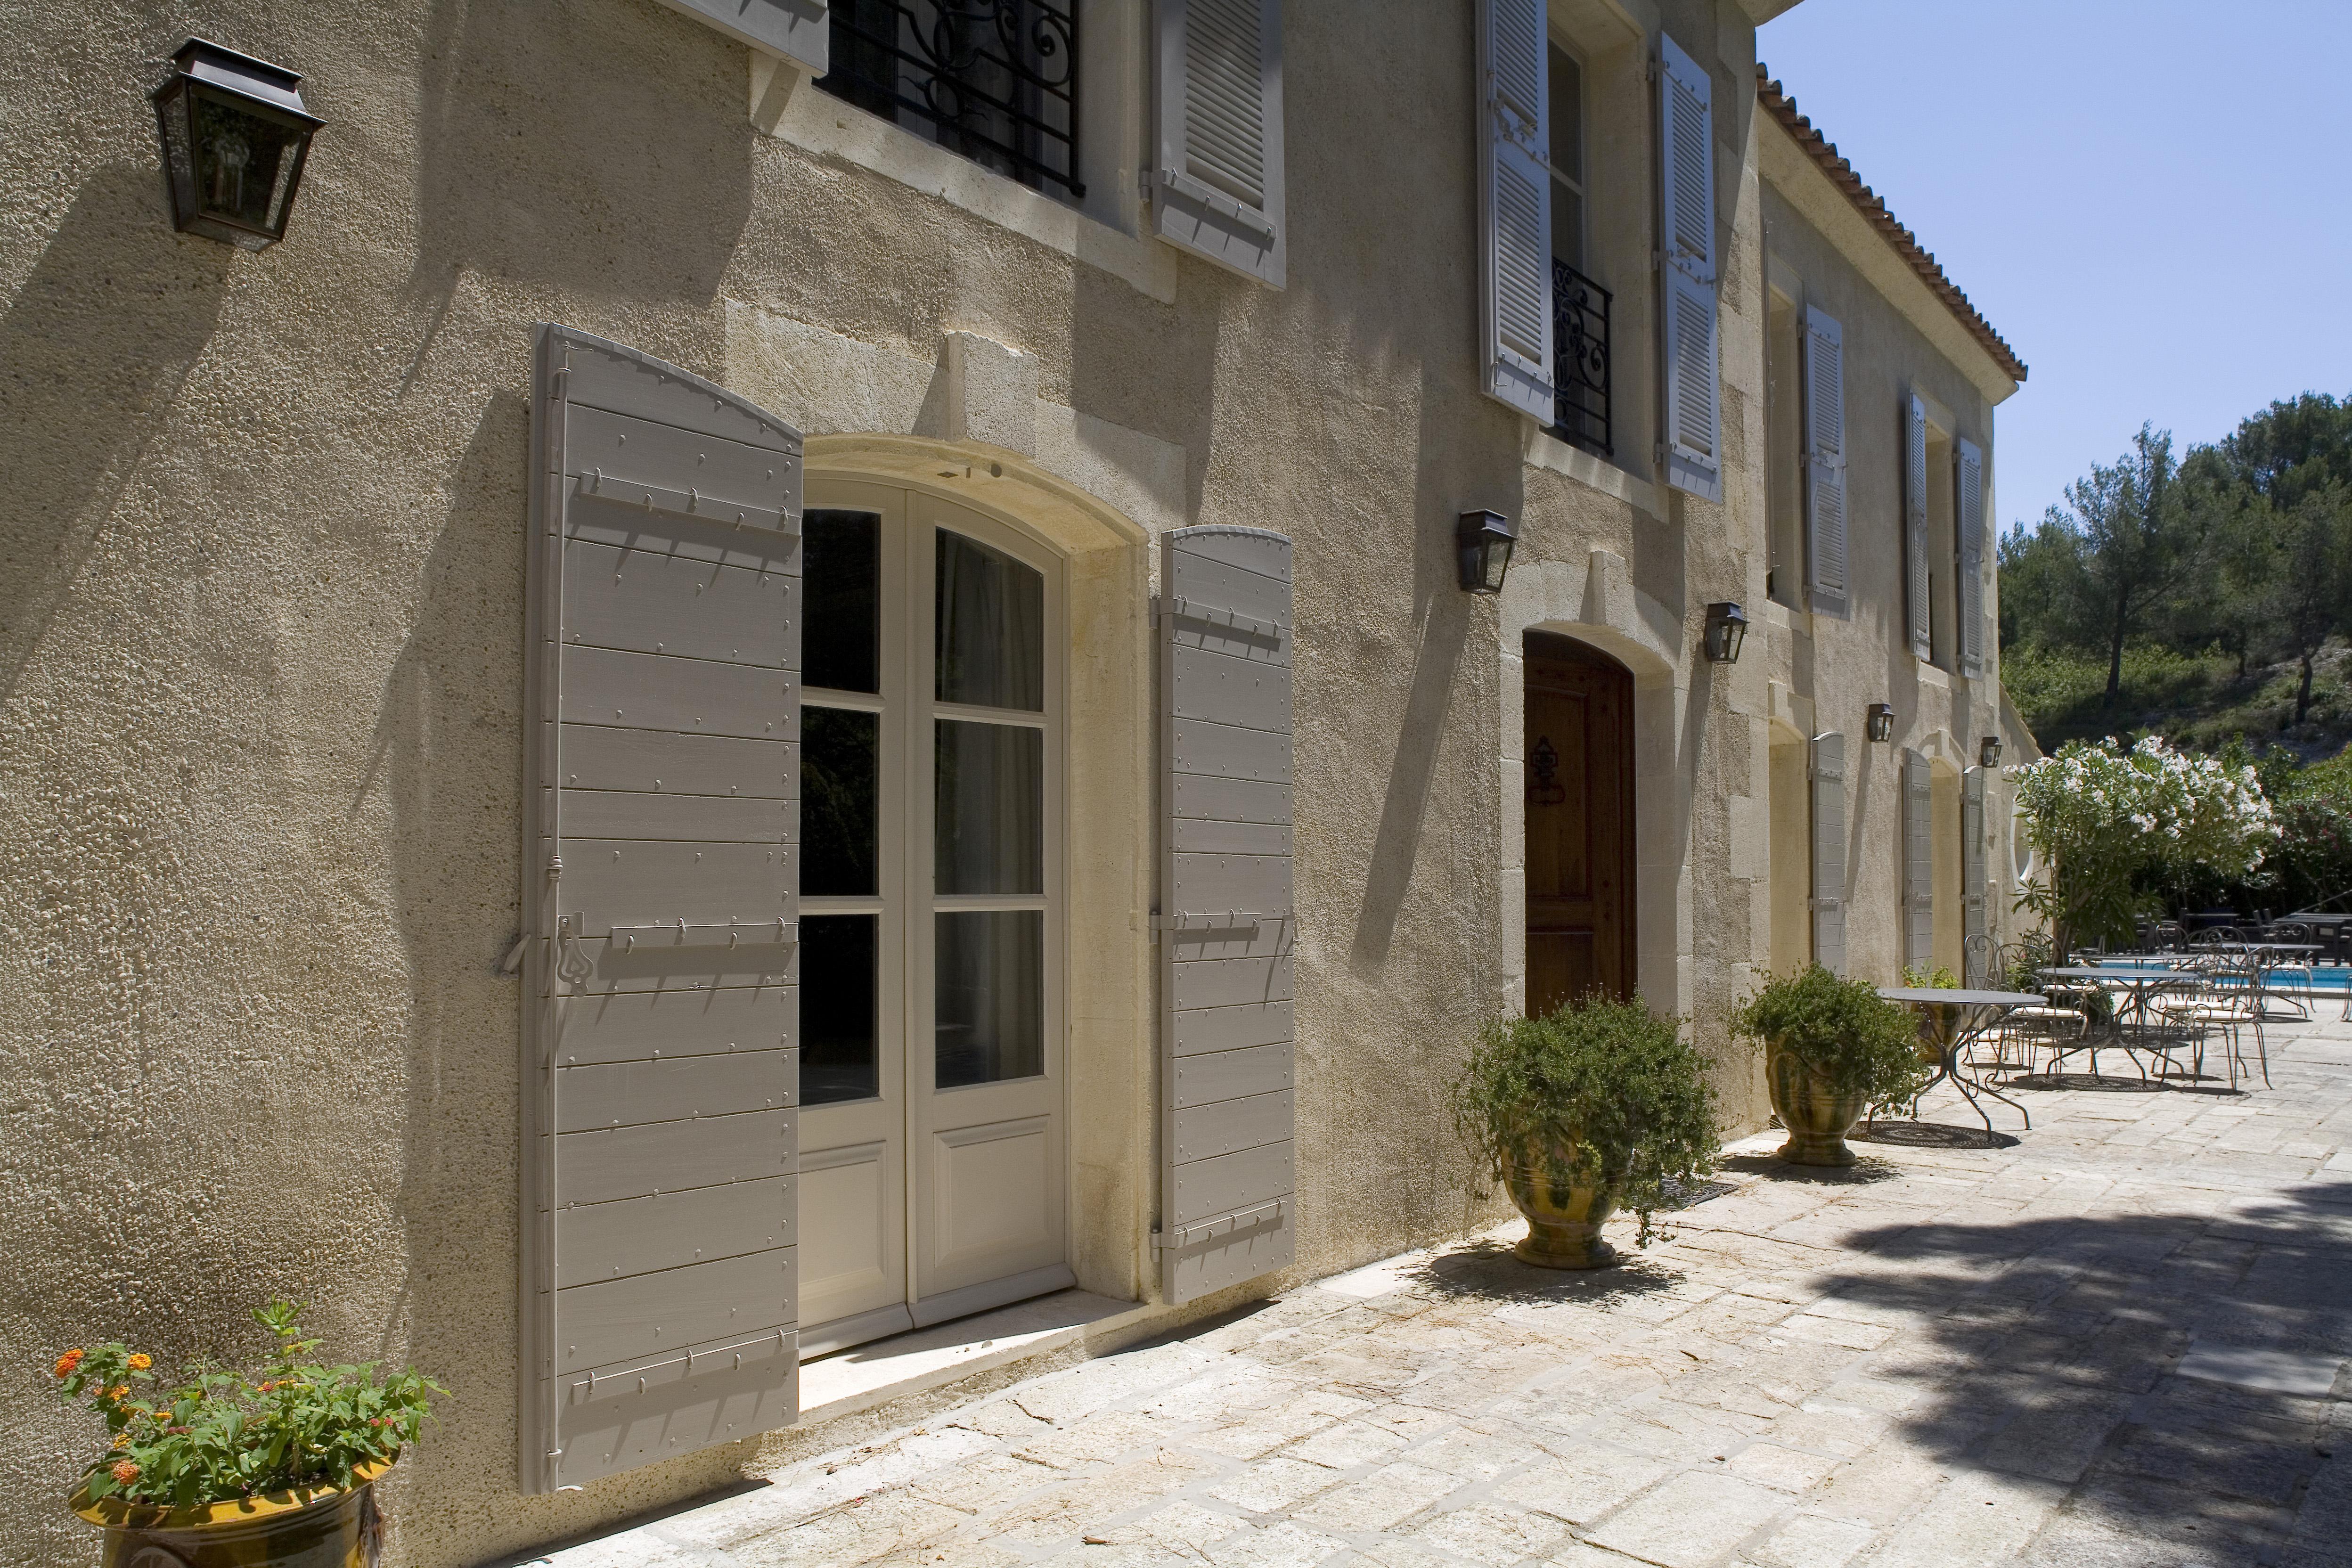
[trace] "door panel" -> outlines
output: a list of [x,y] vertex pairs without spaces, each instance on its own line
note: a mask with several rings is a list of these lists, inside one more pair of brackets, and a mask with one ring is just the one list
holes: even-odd
[[1527,642],[1524,770],[1528,889],[1528,1006],[1537,1016],[1576,997],[1594,993],[1622,999],[1635,994],[1632,678],[1622,666],[1565,638],[1530,633]]

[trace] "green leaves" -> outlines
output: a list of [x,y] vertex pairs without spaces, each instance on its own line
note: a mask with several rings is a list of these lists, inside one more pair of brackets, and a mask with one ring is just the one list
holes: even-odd
[[1719,1150],[1706,1059],[1683,1038],[1677,1024],[1639,1004],[1590,997],[1539,1018],[1506,1017],[1488,1019],[1449,1096],[1454,1125],[1487,1182],[1500,1181],[1510,1166],[1539,1166],[1556,1188],[1592,1184],[1610,1187],[1641,1219],[1641,1246],[1651,1239],[1651,1215],[1666,1202],[1665,1184],[1694,1184],[1712,1170]]
[[1859,1096],[1874,1107],[1909,1100],[1928,1074],[1917,1051],[1918,1026],[1906,1008],[1880,997],[1866,980],[1843,980],[1815,963],[1792,975],[1772,977],[1735,1016],[1734,1028],[1760,1046],[1792,1053],[1843,1096]]
[[67,1352],[53,1369],[64,1397],[86,1405],[104,1417],[112,1443],[84,1474],[90,1497],[185,1507],[289,1489],[350,1486],[357,1465],[390,1461],[420,1437],[433,1398],[448,1391],[411,1369],[380,1376],[375,1362],[323,1366],[303,1360],[321,1342],[303,1336],[295,1304],[272,1300],[252,1315],[277,1341],[263,1373],[254,1378],[202,1363],[185,1368],[185,1383],[152,1403],[137,1396],[133,1384],[154,1381],[149,1359],[118,1343]]

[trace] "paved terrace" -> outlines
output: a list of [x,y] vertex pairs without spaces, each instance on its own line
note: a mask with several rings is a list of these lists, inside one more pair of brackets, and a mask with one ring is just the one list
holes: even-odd
[[[2025,1563],[2126,1565],[2352,1564],[2352,1025],[2273,1031],[2273,1088],[2247,1092],[2056,1089],[2026,1094],[2035,1128],[2001,1149],[1873,1143],[1853,1173],[1809,1179],[1761,1155],[1775,1140],[1749,1140],[1727,1159],[1724,1192],[1677,1216],[1675,1239],[1603,1276],[1557,1276],[1518,1265],[1492,1239],[1337,1276],[1192,1334],[1013,1385],[883,1440],[793,1466],[764,1487],[554,1554],[560,1568],[728,1568],[877,1563],[949,1568],[1132,1568],[1139,1564],[1559,1564],[1565,1568]],[[1930,1103],[1927,1122],[1963,1121],[1957,1103]]]

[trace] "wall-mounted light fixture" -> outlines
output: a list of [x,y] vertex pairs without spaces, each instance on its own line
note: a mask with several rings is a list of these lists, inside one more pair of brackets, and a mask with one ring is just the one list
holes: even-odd
[[1456,531],[1459,584],[1465,591],[1476,595],[1494,595],[1501,592],[1517,538],[1517,523],[1493,510],[1474,510],[1459,514]]
[[1999,736],[1990,735],[1982,738],[1979,744],[1979,764],[1986,768],[1997,767],[2000,763],[2003,748],[2002,741]]
[[1717,602],[1706,605],[1704,641],[1706,658],[1714,663],[1732,664],[1738,662],[1743,644],[1748,623],[1740,605],[1733,602]]
[[251,249],[261,249],[281,238],[301,179],[310,138],[323,121],[309,112],[299,89],[300,75],[202,39],[191,38],[173,56],[173,73],[152,95],[157,114],[175,227]]
[[1888,703],[1871,703],[1866,711],[1865,732],[1867,740],[1872,742],[1891,742],[1894,731],[1894,710]]

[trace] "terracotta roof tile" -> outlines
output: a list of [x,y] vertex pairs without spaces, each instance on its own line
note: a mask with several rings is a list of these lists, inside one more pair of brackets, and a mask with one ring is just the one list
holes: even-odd
[[2028,368],[1919,243],[1914,234],[1895,218],[1882,199],[1864,183],[1852,166],[1798,109],[1794,100],[1760,61],[1757,68],[1758,101],[1789,133],[1863,216],[1885,238],[2012,379],[2023,384]]

